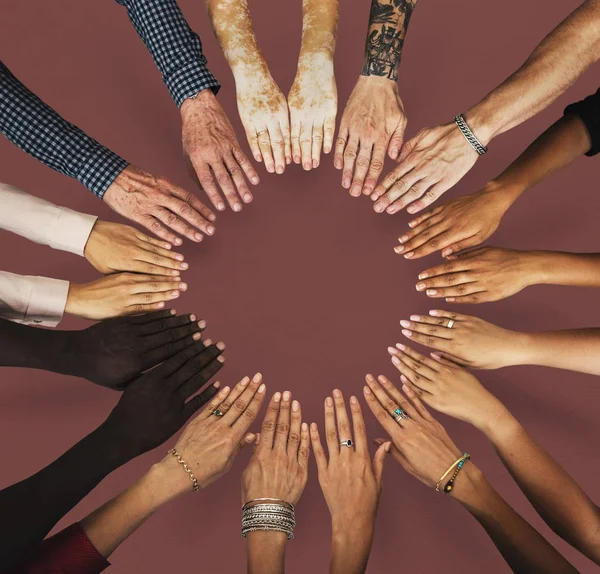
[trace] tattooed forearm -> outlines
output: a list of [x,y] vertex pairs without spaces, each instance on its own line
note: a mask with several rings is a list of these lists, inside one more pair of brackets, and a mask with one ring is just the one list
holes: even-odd
[[372,0],[369,22],[369,29],[365,49],[365,54],[362,75],[367,76],[371,75],[385,77],[397,82],[397,70],[401,57],[406,33],[413,10],[418,0]]

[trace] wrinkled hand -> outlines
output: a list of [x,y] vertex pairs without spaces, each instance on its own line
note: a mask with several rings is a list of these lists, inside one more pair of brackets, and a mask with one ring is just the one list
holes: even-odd
[[292,152],[290,138],[289,115],[287,101],[270,74],[253,76],[252,81],[237,89],[237,100],[240,117],[245,129],[247,139],[255,160],[259,162],[263,161],[268,172],[280,174],[284,172],[286,164],[291,163]]
[[396,83],[388,79],[371,76],[360,76],[344,110],[336,143],[334,162],[335,169],[342,169],[342,187],[349,189],[352,196],[357,197],[363,193],[369,196],[373,191],[384,166],[386,150],[392,159],[396,160],[403,144],[404,133],[407,121]]
[[[416,315],[410,316],[410,321],[401,320],[402,334],[411,340],[442,352],[431,354],[435,357],[439,356],[461,365],[481,369],[495,369],[511,365],[526,364],[527,358],[523,334],[501,328],[478,318],[440,310],[431,310],[429,316]],[[450,320],[454,321],[452,327],[448,328]]]
[[531,253],[495,247],[483,247],[461,255],[453,256],[449,262],[426,270],[419,275],[420,282],[415,286],[418,291],[425,291],[430,298],[443,298],[450,303],[480,303],[496,301],[512,296],[536,282],[535,277],[529,272]]
[[158,177],[130,165],[121,172],[105,192],[103,198],[104,202],[117,213],[141,225],[165,241],[178,245],[183,243],[176,233],[181,234],[193,241],[198,242],[202,240],[203,236],[200,231],[212,236],[215,231],[214,223],[215,215],[192,194],[185,191],[162,177]]
[[188,269],[188,264],[183,262],[183,255],[171,252],[171,244],[154,239],[130,226],[97,220],[92,230],[85,246],[84,254],[89,263],[102,274],[109,274],[120,271],[129,271],[146,274],[179,276],[181,270]]
[[[410,403],[386,377],[379,376],[377,381],[372,375],[366,375],[367,386],[364,387],[364,395],[368,405],[377,419],[392,439],[393,445],[390,451],[394,458],[407,471],[427,486],[434,488],[445,471],[461,454],[440,423],[433,418],[419,399],[406,384],[403,389],[410,397]],[[395,422],[393,414],[399,407],[409,418]],[[384,439],[376,439],[376,444],[384,444]]]
[[481,191],[476,193],[458,197],[421,215],[409,223],[411,230],[399,238],[401,245],[395,248],[396,253],[403,254],[405,258],[420,258],[440,250],[443,258],[481,244],[495,232],[509,206],[501,195],[488,192]]
[[219,186],[233,212],[241,211],[243,203],[250,203],[253,197],[246,182],[246,178],[254,185],[259,184],[259,178],[254,168],[240,147],[233,129],[223,109],[212,92],[208,89],[203,91],[194,98],[185,100],[181,106],[183,151],[191,174],[208,196],[214,207],[220,211],[224,210],[226,206],[219,191]]
[[291,402],[291,394],[287,391],[282,394],[278,392],[274,394],[268,406],[259,439],[252,457],[242,476],[242,504],[257,498],[277,498],[296,506],[307,482],[309,449],[310,445],[308,427],[302,420],[300,405],[297,401]]
[[417,213],[432,203],[453,186],[473,167],[479,156],[466,140],[455,123],[423,129],[413,138],[404,144],[398,165],[378,185],[371,197],[374,202],[374,210],[379,213],[385,211],[391,215],[407,207],[408,213]]
[[127,386],[118,403],[103,424],[132,457],[137,456],[159,446],[180,429],[189,418],[194,413],[216,394],[217,387],[212,385],[189,400],[187,399],[197,393],[220,369],[224,361],[219,344],[206,347],[202,342],[196,342],[154,369],[144,374]]
[[294,163],[301,164],[305,170],[318,167],[320,162],[321,151],[327,154],[332,149],[337,111],[337,88],[334,75],[333,62],[322,53],[311,57],[306,57],[299,65],[295,79],[288,96],[288,102],[291,120],[291,135],[292,155]]
[[120,273],[106,276],[86,284],[70,284],[65,310],[68,313],[83,318],[93,320],[100,320],[125,315],[138,314],[163,309],[165,302],[178,298],[181,291],[187,290],[187,284],[181,283],[179,277],[168,277],[157,275],[145,275],[130,273]]
[[483,424],[492,422],[497,413],[503,410],[503,406],[478,380],[475,376],[457,365],[442,358],[435,360],[419,353],[408,347],[398,344],[396,348],[388,348],[392,362],[401,374],[401,381],[413,389],[426,404],[443,413],[479,427]]
[[[264,400],[266,388],[259,373],[252,378],[245,377],[230,391],[229,387],[223,388],[188,425],[177,442],[175,448],[193,471],[201,488],[205,488],[224,474],[230,469],[237,454],[244,445],[254,442],[255,435],[247,432],[257,415]],[[182,480],[189,486],[189,478],[183,473]],[[216,408],[225,414],[221,416],[213,415]]]
[[[68,347],[69,351],[67,359],[71,365],[70,374],[85,378],[95,383],[117,390],[123,390],[129,382],[142,373],[164,361],[201,339],[201,333],[206,325],[204,321],[197,321],[195,314],[176,316],[175,310],[165,310],[138,316],[109,319],[95,324],[81,331],[65,331],[71,342]],[[210,345],[210,339],[205,344]]]

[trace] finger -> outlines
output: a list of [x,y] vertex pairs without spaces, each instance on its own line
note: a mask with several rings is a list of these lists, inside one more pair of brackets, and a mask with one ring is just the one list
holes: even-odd
[[413,407],[419,414],[422,418],[429,421],[433,421],[435,420],[418,396],[414,391],[409,385],[403,385],[402,389],[412,403]]
[[263,421],[261,431],[260,448],[266,450],[270,450],[273,448],[273,444],[278,415],[281,401],[281,392],[276,392],[272,397],[269,403],[265,417]]
[[175,373],[181,369],[190,359],[201,352],[205,349],[205,345],[202,341],[197,341],[192,345],[184,349],[158,367],[156,368],[157,375],[164,379],[170,378]]
[[315,423],[311,423],[310,428],[310,437],[313,451],[318,470],[320,474],[326,471],[328,466],[327,459],[326,455],[321,442],[317,424]]
[[181,293],[177,290],[171,290],[173,291],[153,292],[146,292],[131,294],[126,300],[126,312],[136,313],[139,312],[144,312],[139,310],[140,306],[161,303],[164,308],[164,302],[178,298]]
[[383,478],[383,471],[386,458],[386,455],[390,452],[392,444],[391,442],[387,441],[380,446],[377,450],[374,456],[372,465],[374,476],[378,486],[378,489],[380,489],[382,484]]
[[359,401],[355,396],[351,396],[350,401],[350,407],[352,416],[354,439],[355,448],[357,453],[368,457],[368,450],[366,430],[363,416]]
[[279,123],[274,126],[269,127],[269,135],[275,163],[275,169],[276,173],[280,174],[284,172],[286,164],[285,159],[285,149],[284,138]]
[[333,146],[334,135],[335,131],[335,117],[333,118],[327,118],[324,123],[324,127],[323,134],[324,132],[323,145],[323,150],[325,154],[329,154]]
[[343,154],[342,186],[347,189],[350,189],[354,170],[354,166],[357,155],[359,142],[357,135],[351,134]]
[[[201,241],[203,236],[199,233],[190,225],[180,217],[173,211],[163,208],[157,208],[154,212],[154,216],[163,223],[163,224],[192,241],[197,242]],[[174,206],[175,209],[179,209],[179,206]],[[172,206],[173,202],[169,202]]]
[[260,373],[256,373],[250,381],[245,387],[239,397],[233,401],[229,409],[224,414],[222,418],[223,422],[224,422],[231,426],[234,424],[246,409],[262,383],[262,376]]
[[370,386],[364,386],[363,391],[364,397],[370,409],[384,429],[393,437],[398,437],[398,433],[401,431],[401,427],[392,419],[390,415],[377,399],[373,392],[371,391]]
[[330,396],[325,399],[325,427],[326,439],[329,455],[329,459],[332,460],[339,456],[339,451],[340,449],[336,425],[333,400]]
[[405,345],[398,343],[395,348],[393,347],[388,347],[388,351],[392,357],[396,356],[402,360],[406,357],[410,358],[414,364],[410,363],[408,364],[417,372],[421,372],[421,369],[426,377],[430,379],[433,379],[439,371],[439,364],[434,360],[424,355]]
[[307,121],[303,121],[300,126],[300,133],[299,137],[302,165],[304,170],[308,171],[312,169],[312,123],[308,123]]
[[169,251],[172,249],[172,245],[170,243],[156,239],[134,228],[135,238],[142,242],[147,243],[153,246],[158,248],[160,253],[163,253],[163,250],[167,252],[172,258],[183,260],[183,255]]
[[429,290],[438,289],[452,287],[477,282],[472,272],[458,272],[456,273],[450,273],[443,275],[435,276],[430,279],[419,281],[416,285],[416,290],[421,292],[426,291],[428,295],[437,295]]
[[434,185],[419,199],[407,207],[407,213],[412,214],[417,213],[431,204],[435,201],[448,190],[450,186],[444,182],[439,182]]
[[142,313],[146,313],[165,308],[165,301],[160,301],[160,302],[144,304],[142,303],[138,303],[134,305],[131,305],[121,310],[120,314],[117,313],[115,316],[128,315],[138,314]]
[[285,391],[282,395],[282,399],[280,405],[275,432],[273,449],[282,452],[286,452],[290,428],[291,395],[290,391]]
[[300,403],[298,401],[294,400],[291,405],[291,421],[287,444],[287,452],[293,456],[298,458],[298,451],[301,439],[301,425],[302,419]]
[[292,155],[291,140],[289,120],[289,116],[283,124],[280,120],[280,128],[283,139],[284,145],[284,149],[285,161],[286,165],[291,163]]
[[[224,164],[220,162],[211,165],[215,178],[232,210],[236,212],[240,211],[242,209],[242,205],[237,195],[233,181]],[[237,169],[237,175],[241,177],[241,171],[239,167]]]
[[176,341],[166,343],[156,348],[145,352],[143,358],[143,364],[148,368],[149,368],[163,362],[173,356],[180,351],[201,340],[201,333],[198,332],[190,336],[185,336]]
[[258,139],[258,143],[263,160],[266,168],[269,173],[275,173],[275,164],[272,150],[270,136],[269,131],[266,127],[261,130],[257,133]]
[[[483,296],[485,292],[485,288],[477,281],[470,282],[464,283],[451,287],[444,287],[430,288],[426,290],[426,295],[431,298],[446,298],[446,301],[453,302],[460,300],[467,296],[479,295]],[[481,302],[486,299],[481,298],[476,301]]]
[[404,141],[404,134],[406,123],[404,120],[398,127],[393,134],[388,147],[388,152],[390,159],[397,160],[403,145]]
[[[216,395],[207,403],[199,414],[197,418],[206,419],[211,416],[215,416],[214,412],[228,396],[230,394],[231,390],[229,386],[225,386],[224,388],[220,389]],[[215,381],[214,386],[221,384]]]
[[[412,315],[410,321],[405,320],[401,320],[400,324],[404,329],[408,329],[415,332],[425,334],[444,339],[452,339],[454,334],[454,324],[449,322],[450,320],[443,318],[436,318],[418,315]],[[448,325],[453,325],[453,327],[449,329]]]
[[174,376],[175,381],[174,384],[179,396],[184,400],[194,394],[201,388],[222,368],[225,359],[221,355],[222,351],[215,345],[211,345],[194,357],[189,360]]
[[204,190],[213,206],[219,211],[225,210],[225,204],[215,181],[209,165],[205,163],[200,164],[196,163],[193,167],[199,186]]
[[455,321],[462,322],[469,320],[471,317],[461,314],[453,312],[438,309],[434,309],[429,311],[429,316],[434,317],[443,317],[447,319],[451,319]]
[[178,340],[185,336],[204,330],[206,323],[204,320],[198,322],[195,314],[186,314],[177,316],[173,315],[161,319],[155,320],[147,324],[139,331],[144,337],[144,347],[148,349],[152,349],[167,343]]
[[308,462],[310,451],[310,445],[311,443],[308,424],[304,422],[301,426],[301,436],[300,445],[298,449],[298,463],[302,469],[306,470],[308,466]]
[[291,126],[291,137],[292,157],[295,164],[300,164],[302,160],[301,154],[300,139],[300,129],[301,123],[293,119]]
[[[242,199],[244,203],[248,203],[252,201],[252,195],[246,181],[244,172],[232,154],[224,157],[225,165],[232,179],[238,194]],[[227,197],[231,208],[236,212],[241,210],[242,206],[234,193],[232,197]]]
[[[238,383],[231,392],[226,398],[219,406],[219,410],[223,413],[228,412],[233,404],[242,394],[247,387],[250,382],[250,378],[245,375]],[[205,344],[208,342],[211,340],[207,340]]]
[[255,130],[252,132],[246,131],[246,135],[248,143],[255,161],[260,162],[262,161],[262,155],[258,140],[258,136]]
[[[381,213],[387,210],[390,205],[403,196],[410,192],[414,195],[413,187],[422,180],[423,176],[418,170],[412,170],[404,175],[390,186],[388,190],[374,203],[373,208],[376,213]],[[401,200],[397,205],[401,206],[405,205]],[[374,199],[374,195],[372,195],[370,199]]]
[[[423,175],[417,172],[413,176],[421,178],[412,184],[408,190],[402,196],[397,199],[392,201],[385,211],[389,214],[393,214],[403,209],[413,200],[422,196],[432,184],[431,180],[421,176]],[[388,193],[388,197],[394,192],[395,188],[393,187]]]
[[[233,156],[236,161],[243,171],[248,180],[254,185],[258,184],[260,180],[258,174],[250,161],[244,152],[238,147],[233,147]],[[250,200],[243,196],[242,195],[242,199],[247,203],[252,200],[252,196],[250,196]]]
[[[139,332],[144,335],[150,334],[161,330],[160,327],[152,327],[151,325],[157,321],[171,317],[176,317],[176,310],[172,309],[164,309],[162,310],[131,317],[128,320],[129,323],[139,325],[146,325],[145,329]],[[145,330],[149,328],[149,332]]]
[[[385,194],[395,184],[411,171],[414,169],[414,165],[409,162],[404,162],[387,174],[376,187],[373,194],[371,195],[371,199],[375,201]],[[408,187],[403,190],[407,192]]]
[[436,387],[430,379],[416,372],[409,366],[410,360],[409,358],[405,357],[406,361],[400,361],[398,357],[393,357],[397,361],[393,361],[401,374],[400,379],[402,383],[412,385],[422,391],[433,393]]
[[156,217],[149,215],[145,215],[138,218],[131,218],[157,236],[166,241],[175,245],[182,245],[182,239],[162,224]]
[[356,159],[356,163],[350,191],[350,195],[357,197],[361,195],[363,188],[365,179],[369,169],[371,161],[371,155],[373,146],[372,142],[361,141],[359,153]]
[[[409,468],[412,468],[410,464],[406,458],[396,446],[391,442],[390,453],[392,456],[407,472]],[[380,447],[387,442],[390,442],[382,438],[377,438],[372,441],[379,447]]]
[[344,122],[343,117],[339,130],[335,145],[334,162],[334,167],[339,170],[343,168],[344,164],[344,160],[343,156],[349,134],[347,127]]
[[352,439],[352,434],[350,424],[346,407],[342,392],[338,389],[333,390],[333,397],[336,416],[339,441],[340,442]]
[[266,385],[261,382],[244,411],[240,415],[238,419],[233,423],[232,428],[237,435],[241,439],[246,435],[248,430],[256,419],[265,397]]
[[179,289],[183,290],[187,289],[187,284],[181,282],[180,277],[168,277],[153,275],[147,275],[128,273],[123,273],[120,277],[125,280],[130,293],[134,294],[144,292],[162,292],[174,289]]
[[[201,231],[208,235],[213,235],[215,231],[214,222],[216,218],[215,214],[197,198],[195,194],[187,192],[180,188],[173,186],[172,192],[173,197],[168,199],[165,205],[173,212]],[[196,232],[195,238],[198,242],[202,239],[202,235]]]
[[238,445],[236,450],[236,454],[242,449],[246,446],[250,445],[255,443],[257,437],[258,436],[253,433],[247,433],[238,441]]
[[450,340],[430,335],[426,335],[421,333],[406,329],[402,329],[402,334],[406,337],[415,342],[431,348],[443,351],[449,351],[452,345]]
[[312,167],[317,168],[320,163],[320,157],[322,149],[323,143],[323,124],[319,125],[313,125],[312,136],[312,152],[311,150],[312,158]]
[[[463,239],[462,233],[453,230],[449,230],[429,239],[426,243],[414,250],[406,253],[405,258],[419,258],[441,250],[444,254],[447,250],[449,245],[471,244],[476,245],[480,243],[479,240],[472,238]],[[456,243],[457,239],[461,241],[461,243]]]
[[217,394],[219,386],[218,381],[205,389],[200,393],[189,400],[183,407],[183,415],[186,420],[201,408]]
[[385,147],[376,142],[373,149],[372,156],[367,176],[365,180],[362,192],[366,195],[371,195],[377,185],[377,181],[384,167],[385,153]]
[[437,351],[439,352],[433,352],[429,355],[436,360],[443,359],[447,361],[453,365],[451,366],[457,366],[466,367],[468,366],[467,362],[449,352],[443,352]]
[[188,264],[169,258],[161,256],[146,250],[143,247],[139,249],[131,263],[129,270],[141,274],[171,276],[179,276],[182,270],[188,269]]
[[[395,423],[402,426],[409,424],[411,420],[415,420],[416,413],[412,406],[398,390],[394,384],[386,377],[380,374],[372,387],[371,385],[371,390],[375,391],[378,387],[381,391],[385,390],[386,394],[393,398],[392,403],[397,404],[396,408],[400,408],[402,410],[409,416],[409,420],[401,419],[398,421],[394,420]],[[393,410],[390,415],[396,416]]]
[[410,230],[405,234],[397,239],[402,244],[396,248],[396,253],[409,252],[424,244],[430,239],[438,235],[446,230],[445,221],[438,215],[433,215],[413,229]]

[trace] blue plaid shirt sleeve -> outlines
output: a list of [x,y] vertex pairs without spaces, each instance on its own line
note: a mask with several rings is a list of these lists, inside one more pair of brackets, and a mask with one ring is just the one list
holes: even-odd
[[134,27],[148,49],[161,73],[163,80],[176,104],[179,108],[184,100],[193,97],[203,90],[210,89],[216,94],[220,85],[207,68],[207,61],[202,52],[202,44],[198,35],[191,30],[176,0],[115,0],[124,6]]
[[34,94],[16,78],[0,60],[0,130],[11,142],[49,167],[63,174],[75,178],[100,198],[121,171],[127,167],[128,162],[86,134],[80,129],[67,121]]

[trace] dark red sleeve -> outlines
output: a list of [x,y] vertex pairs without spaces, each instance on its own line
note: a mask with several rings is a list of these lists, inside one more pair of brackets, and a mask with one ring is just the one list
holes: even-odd
[[85,534],[79,523],[75,523],[56,534],[44,540],[30,557],[24,562],[5,574],[98,574],[111,565],[95,548]]
[[588,156],[593,156],[600,153],[600,88],[596,93],[589,96],[583,100],[569,105],[564,111],[565,114],[573,114],[578,115],[585,125],[590,137],[592,144],[591,149],[585,154]]

